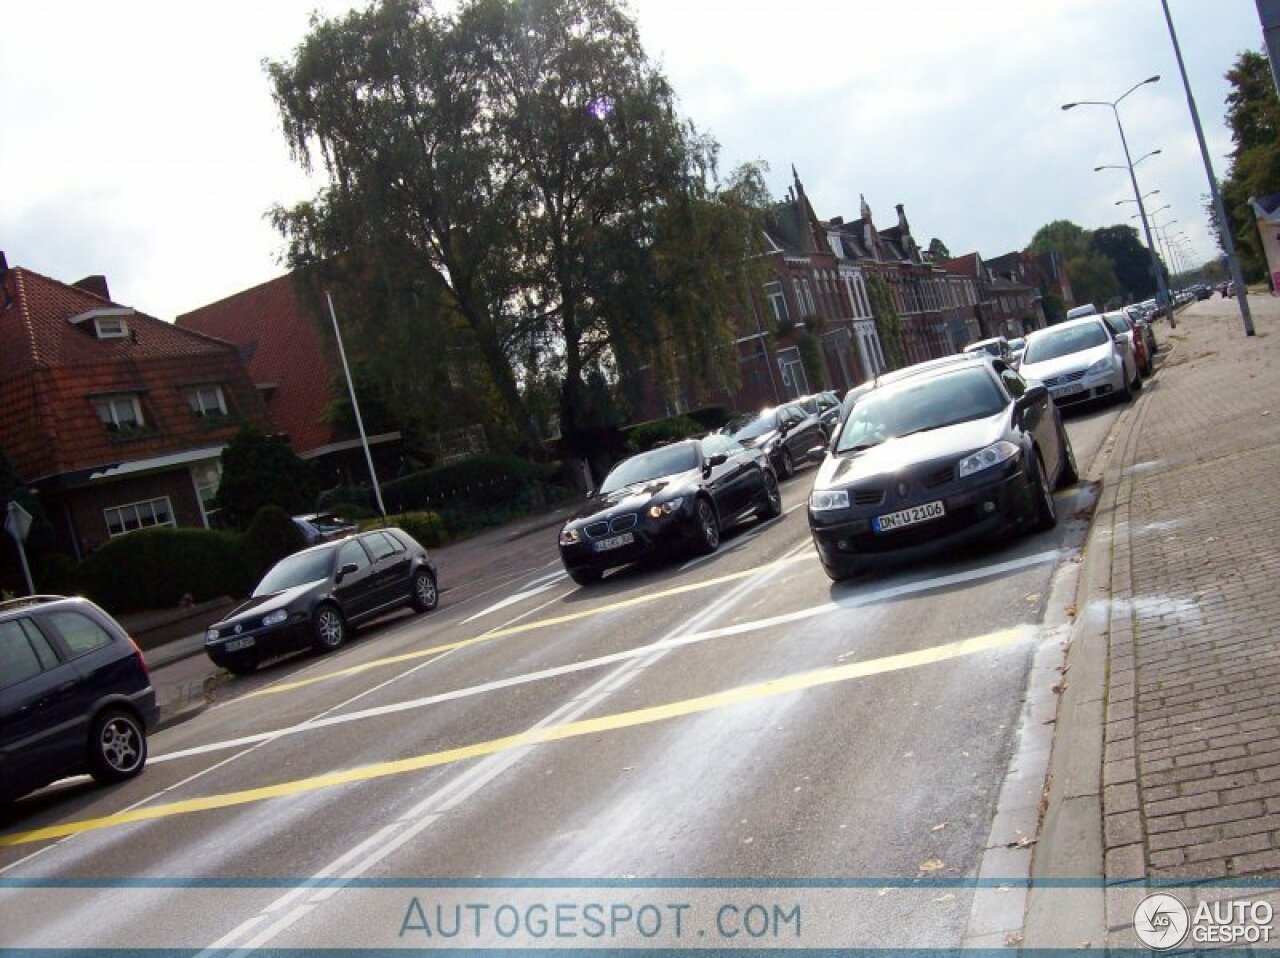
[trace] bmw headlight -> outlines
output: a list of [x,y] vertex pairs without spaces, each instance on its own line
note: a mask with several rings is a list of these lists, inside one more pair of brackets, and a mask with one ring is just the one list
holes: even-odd
[[1112,369],[1113,357],[1107,356],[1091,365],[1086,371],[1085,376],[1101,375],[1107,373]]
[[849,504],[849,495],[847,490],[842,489],[838,490],[814,490],[810,497],[810,507],[812,511],[817,512],[848,508]]
[[285,609],[280,609],[267,613],[262,620],[262,626],[268,627],[285,622],[288,618],[288,611]]
[[650,518],[656,519],[673,514],[681,507],[683,501],[683,497],[675,497],[664,502],[651,505],[648,510],[648,514]]
[[1001,440],[961,460],[959,464],[958,473],[960,478],[964,477],[1005,462],[1019,454],[1019,447],[1011,442]]
[[562,546],[567,546],[575,544],[581,541],[582,537],[579,530],[565,527],[561,531],[559,537],[559,544]]

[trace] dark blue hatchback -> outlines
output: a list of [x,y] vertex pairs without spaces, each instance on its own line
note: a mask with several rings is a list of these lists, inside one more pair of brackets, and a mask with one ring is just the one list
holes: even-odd
[[140,650],[109,615],[87,599],[39,596],[0,603],[0,802],[8,801],[67,776],[88,773],[103,785],[124,780],[141,773],[147,757],[147,734],[159,718],[156,697]]

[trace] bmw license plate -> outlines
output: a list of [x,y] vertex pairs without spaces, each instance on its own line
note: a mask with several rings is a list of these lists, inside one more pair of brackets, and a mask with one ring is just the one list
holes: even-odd
[[250,636],[232,640],[224,644],[224,650],[230,652],[252,647],[255,643],[255,638]]
[[873,526],[876,532],[882,533],[940,518],[945,515],[945,508],[943,502],[939,500],[896,512],[880,516],[873,519]]
[[1073,383],[1050,388],[1050,395],[1055,399],[1077,394],[1085,391],[1085,387],[1077,383]]
[[634,542],[634,534],[629,532],[600,540],[593,544],[593,549],[598,552],[606,551],[619,548]]

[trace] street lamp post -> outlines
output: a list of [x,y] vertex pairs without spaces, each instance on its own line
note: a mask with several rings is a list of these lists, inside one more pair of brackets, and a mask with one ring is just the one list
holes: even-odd
[[1229,223],[1204,136],[1194,98],[1191,90],[1177,37],[1166,0],[1161,0],[1163,10],[1182,79],[1190,112],[1211,191],[1223,247],[1237,294],[1238,305],[1247,337],[1256,335],[1247,301],[1247,295],[1238,259],[1235,252]]
[[1170,299],[1158,261],[1157,255],[1142,199],[1142,195],[1137,183],[1134,165],[1118,111],[1118,104],[1140,87],[1157,81],[1161,78],[1157,75],[1136,84],[1114,101],[1078,101],[1065,104],[1061,107],[1065,111],[1080,105],[1093,105],[1110,107],[1115,118],[1134,195],[1142,221],[1151,261],[1151,270],[1157,286],[1157,299],[1168,305],[1171,328],[1176,328],[1173,305]]

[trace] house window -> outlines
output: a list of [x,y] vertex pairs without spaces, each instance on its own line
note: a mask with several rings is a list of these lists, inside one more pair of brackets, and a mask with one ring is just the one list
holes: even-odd
[[124,319],[117,317],[99,317],[94,320],[95,334],[98,339],[124,338],[129,335],[128,327]]
[[217,497],[221,476],[221,462],[215,460],[195,465],[190,470],[198,498],[208,527],[214,527],[216,523],[214,518],[219,512]]
[[789,322],[789,315],[782,284],[776,281],[764,284],[765,292],[776,324],[784,324]]
[[168,497],[110,507],[103,510],[109,534],[112,538],[143,528],[175,525],[170,501]]
[[220,385],[203,385],[188,390],[186,394],[188,402],[194,414],[198,416],[226,416],[227,410],[224,397]]
[[141,428],[144,424],[141,407],[137,394],[130,393],[93,399],[93,404],[103,424],[111,431],[126,431]]

